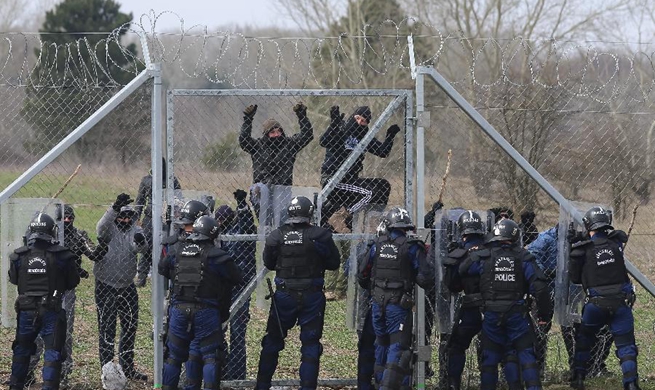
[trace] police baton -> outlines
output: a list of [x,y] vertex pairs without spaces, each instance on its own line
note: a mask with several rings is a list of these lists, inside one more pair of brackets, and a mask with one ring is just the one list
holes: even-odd
[[269,292],[269,294],[265,296],[265,299],[271,299],[271,309],[273,312],[276,318],[280,333],[280,337],[283,337],[284,335],[282,324],[280,318],[278,309],[274,297],[274,291],[272,287],[272,283],[270,278],[267,278],[267,284]]

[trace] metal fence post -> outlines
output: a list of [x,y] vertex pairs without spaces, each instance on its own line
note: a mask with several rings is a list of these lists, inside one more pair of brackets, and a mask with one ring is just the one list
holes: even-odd
[[163,179],[161,174],[162,170],[162,140],[163,128],[162,117],[164,112],[162,91],[161,64],[155,62],[150,69],[154,79],[152,95],[152,135],[151,144],[152,186],[152,229],[153,233],[152,242],[152,299],[154,342],[154,388],[161,388],[163,361],[163,342],[157,337],[162,330],[163,317],[164,279],[156,272],[160,260],[161,252],[162,208],[158,206],[163,204]]

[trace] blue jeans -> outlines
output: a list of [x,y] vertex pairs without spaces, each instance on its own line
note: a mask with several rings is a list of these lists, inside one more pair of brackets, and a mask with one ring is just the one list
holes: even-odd
[[620,361],[624,384],[636,381],[638,377],[637,366],[637,357],[638,351],[635,340],[634,331],[634,320],[632,309],[626,305],[621,305],[614,311],[602,308],[588,301],[583,308],[581,324],[576,336],[575,367],[576,372],[586,375],[590,358],[592,346],[595,342],[598,331],[605,325],[609,325],[617,349],[616,354]]
[[[200,354],[197,358],[202,362],[202,378],[204,382],[204,388],[219,389],[222,354],[224,343],[219,310],[212,307],[199,308],[189,314],[174,304],[169,310],[169,322],[166,342],[167,352],[164,363],[162,385],[166,388],[177,389],[181,370],[181,364],[190,358],[189,353],[192,343]],[[201,380],[196,372],[187,372],[188,385],[184,389],[199,389]]]

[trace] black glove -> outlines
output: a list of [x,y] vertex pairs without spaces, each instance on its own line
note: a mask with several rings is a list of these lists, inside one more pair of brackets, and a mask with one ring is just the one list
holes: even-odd
[[140,288],[145,286],[146,285],[147,277],[147,273],[145,274],[140,274],[137,276],[137,280],[135,283],[136,287],[138,287]]
[[567,240],[570,244],[574,244],[578,242],[582,241],[586,238],[585,237],[584,233],[578,231],[573,228],[569,228],[567,232],[567,237],[566,235]]
[[144,234],[140,232],[134,234],[134,242],[138,245],[144,245],[146,240]]
[[432,210],[431,210],[433,213],[437,211],[442,209],[444,206],[444,204],[440,201],[436,201],[432,206]]
[[294,104],[293,110],[296,114],[298,118],[302,118],[306,117],[307,113],[307,107],[301,102],[300,102],[295,105]]
[[122,207],[127,205],[133,202],[129,195],[125,193],[122,193],[117,196],[116,200],[112,206],[113,210],[117,212],[119,212]]
[[332,124],[336,124],[340,123],[343,119],[345,115],[346,114],[341,113],[340,115],[339,106],[332,106],[330,109],[330,116]]
[[459,243],[450,241],[447,247],[447,252],[449,253],[455,250],[455,249],[459,249],[460,247]]
[[244,119],[248,119],[252,120],[254,117],[258,107],[257,105],[248,105],[243,112],[244,116]]
[[396,136],[401,130],[399,126],[395,124],[388,128],[387,133],[387,137],[391,137],[392,138]]
[[85,279],[89,278],[89,272],[84,269],[80,267],[79,269],[78,267],[78,273],[80,277],[80,278]]

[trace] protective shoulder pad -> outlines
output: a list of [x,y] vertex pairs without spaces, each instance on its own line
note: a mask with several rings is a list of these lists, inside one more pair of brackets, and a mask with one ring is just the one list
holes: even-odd
[[460,259],[464,257],[468,254],[468,251],[466,249],[460,248],[456,248],[458,249],[455,249],[448,254],[448,257],[456,259]]
[[215,258],[218,263],[221,263],[226,261],[230,258],[227,252],[220,248],[213,246],[215,247],[208,248],[207,253],[207,258]]
[[72,258],[74,257],[74,255],[69,249],[59,245],[53,245],[46,249],[48,252],[56,254],[59,259],[63,259]]
[[444,265],[448,266],[455,265],[461,262],[463,258],[464,258],[469,254],[466,250],[461,248],[457,248],[452,251],[444,258],[443,263]]
[[580,257],[585,256],[587,249],[589,249],[592,245],[593,247],[593,242],[590,240],[587,240],[572,244],[570,255],[570,257]]
[[583,241],[582,241],[572,244],[572,249],[575,249],[582,248],[586,249],[586,246],[591,245],[594,243],[590,240],[585,240]]
[[471,256],[477,259],[478,258],[487,258],[491,256],[491,254],[490,250],[485,248],[486,249],[482,249],[470,252]]
[[178,242],[178,236],[176,235],[168,235],[162,239],[162,245],[173,245]]
[[14,250],[14,253],[18,255],[20,255],[29,251],[29,248],[26,246],[22,246]]
[[326,241],[332,238],[332,232],[329,230],[324,228],[318,227],[313,227],[312,230],[312,236],[321,241]]
[[610,239],[618,241],[622,243],[627,243],[628,239],[627,235],[624,231],[620,230],[613,230],[608,236]]
[[426,246],[425,242],[418,236],[416,235],[411,235],[407,237],[407,243],[410,245],[416,244],[420,245],[424,250]]

